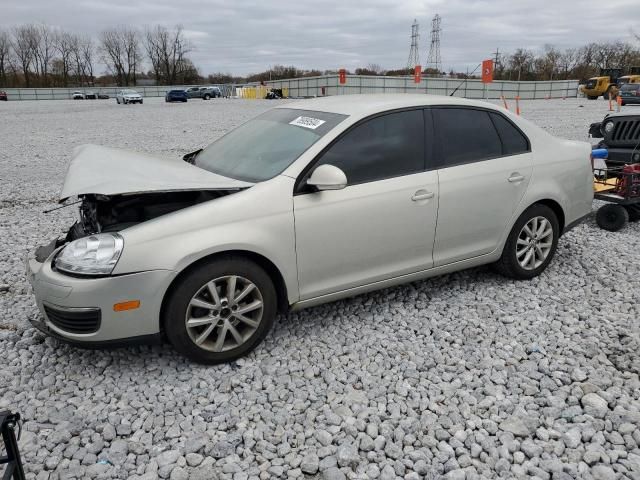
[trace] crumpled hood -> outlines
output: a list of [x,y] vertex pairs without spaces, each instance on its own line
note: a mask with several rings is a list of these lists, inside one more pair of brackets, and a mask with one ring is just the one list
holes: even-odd
[[141,153],[96,145],[83,145],[76,148],[65,178],[59,201],[63,201],[72,196],[84,194],[96,194],[109,195],[151,192],[200,190],[222,190],[246,188],[254,184],[225,177],[194,166],[179,159],[165,159]]

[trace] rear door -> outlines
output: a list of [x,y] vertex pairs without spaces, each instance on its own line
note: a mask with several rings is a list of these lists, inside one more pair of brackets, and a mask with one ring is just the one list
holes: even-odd
[[437,148],[435,156],[439,166],[439,209],[434,251],[434,266],[439,266],[489,253],[496,249],[506,228],[510,227],[512,217],[526,190],[532,175],[533,159],[528,139],[513,123],[500,113],[470,107],[439,107],[433,109]]

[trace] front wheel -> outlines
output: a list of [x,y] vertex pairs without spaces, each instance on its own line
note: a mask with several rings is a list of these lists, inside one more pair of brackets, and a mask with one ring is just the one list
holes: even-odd
[[208,100],[212,97],[208,94],[205,94],[203,97],[204,100]]
[[527,209],[518,219],[514,225],[506,241],[501,257],[495,265],[496,269],[505,276],[516,279],[529,279],[537,276],[545,270],[555,253],[559,236],[559,223],[556,215],[551,208],[541,204],[535,204]]
[[246,354],[255,348],[265,337],[273,325],[277,309],[277,300],[275,288],[271,279],[260,266],[242,257],[229,256],[210,261],[199,266],[187,274],[170,294],[163,320],[167,337],[177,351],[195,361],[207,364],[212,364],[230,361]]

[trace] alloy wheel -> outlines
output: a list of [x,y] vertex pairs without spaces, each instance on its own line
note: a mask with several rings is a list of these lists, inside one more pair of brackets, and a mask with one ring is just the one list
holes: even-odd
[[516,244],[516,255],[519,265],[526,270],[534,270],[541,266],[550,254],[553,244],[553,227],[550,221],[546,218],[542,216],[537,216],[530,219],[523,227],[518,236]]
[[191,299],[187,307],[185,322],[187,332],[191,340],[200,348],[214,352],[222,352],[236,348],[245,343],[255,332],[259,326],[262,319],[264,306],[261,292],[255,284],[244,277],[233,275],[228,275],[211,280],[201,287]]

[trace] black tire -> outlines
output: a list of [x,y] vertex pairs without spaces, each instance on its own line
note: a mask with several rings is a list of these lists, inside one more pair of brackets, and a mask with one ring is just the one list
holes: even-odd
[[614,203],[609,203],[599,208],[596,214],[596,222],[601,229],[616,232],[624,227],[629,221],[629,213],[622,205],[618,205]]
[[[178,352],[199,363],[212,364],[227,362],[245,355],[256,347],[266,336],[272,327],[277,311],[277,294],[272,280],[262,268],[248,259],[237,256],[224,256],[199,265],[185,275],[169,294],[163,316],[163,323],[167,338]],[[236,322],[237,331],[250,330],[245,334],[250,335],[242,343],[225,351],[217,352],[198,346],[190,337],[185,321],[187,313],[194,315],[190,302],[210,281],[233,275],[253,283],[256,288],[252,292],[256,290],[262,301],[262,310],[258,325],[253,332],[248,325],[234,318],[228,307],[225,315],[229,322]],[[223,305],[226,293],[220,290],[220,298]],[[220,332],[219,326],[217,330],[213,330],[209,335]],[[196,333],[201,335],[206,326]],[[219,318],[223,315],[220,309]],[[239,343],[233,338],[233,343]]]
[[627,210],[628,216],[630,221],[634,222],[640,220],[640,204],[635,204],[633,205],[626,205],[623,207]]
[[595,96],[589,96],[588,94],[587,99],[590,100],[595,100],[599,97]]
[[138,103],[143,104],[143,100],[139,100],[141,101]]
[[[539,204],[534,204],[525,211],[514,224],[505,244],[501,257],[494,265],[495,269],[504,276],[515,279],[530,279],[535,277],[544,271],[554,256],[557,246],[560,231],[559,224],[557,217],[553,210],[545,205]],[[518,240],[525,226],[536,217],[543,217],[548,221],[552,228],[552,236],[550,249],[541,264],[535,268],[529,269],[524,268],[519,262],[517,256],[517,250]]]
[[120,100],[116,98],[117,104],[120,104]]
[[615,232],[623,228],[629,222],[629,213],[623,206],[616,204],[606,204],[598,209],[596,216],[596,222],[599,227],[605,230]]
[[203,100],[208,100],[212,97],[208,94],[206,94],[203,96]]

